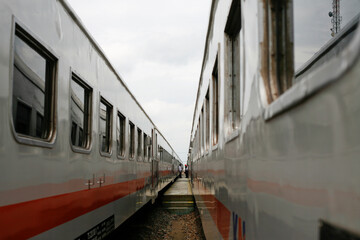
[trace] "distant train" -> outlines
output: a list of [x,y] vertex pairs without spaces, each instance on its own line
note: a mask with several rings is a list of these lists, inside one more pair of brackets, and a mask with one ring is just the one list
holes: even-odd
[[340,1],[342,18],[341,30],[332,38],[330,29],[331,21],[327,15],[332,1],[284,0],[213,0],[211,10],[204,54],[191,132],[188,159],[190,167],[193,190],[200,213],[205,234],[207,239],[270,240],[360,239],[360,34],[359,23],[360,1]]
[[1,21],[0,28],[0,76],[1,80],[0,95],[0,183],[0,239],[102,239],[140,208],[157,197],[158,192],[176,178],[176,171],[180,162],[176,153],[131,93],[119,75],[65,0],[46,0],[30,1],[10,0],[0,2]]

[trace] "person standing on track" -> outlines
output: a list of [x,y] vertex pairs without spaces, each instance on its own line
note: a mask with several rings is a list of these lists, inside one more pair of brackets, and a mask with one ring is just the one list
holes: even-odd
[[182,176],[181,173],[182,175],[182,165],[180,163],[178,170],[179,168],[179,178],[183,177]]

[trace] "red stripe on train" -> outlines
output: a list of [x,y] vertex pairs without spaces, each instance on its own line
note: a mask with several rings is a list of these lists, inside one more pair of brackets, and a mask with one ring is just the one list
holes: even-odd
[[34,200],[6,206],[0,207],[0,213],[1,238],[6,239],[24,239],[32,237],[71,220],[130,194],[144,187],[145,183],[145,178],[100,187],[91,189]]
[[216,225],[219,231],[223,238],[224,239],[229,239],[231,212],[213,195],[203,195],[201,196],[206,206],[212,217],[212,218]]

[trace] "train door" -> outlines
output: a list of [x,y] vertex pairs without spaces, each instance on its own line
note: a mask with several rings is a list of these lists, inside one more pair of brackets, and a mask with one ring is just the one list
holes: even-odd
[[158,142],[157,135],[158,137],[157,131],[158,130],[154,129],[152,131],[152,140],[153,138],[152,145],[152,167],[152,171],[151,169],[152,175],[152,188],[155,189],[158,183],[159,179],[159,162],[158,153],[158,149],[157,144],[158,146]]

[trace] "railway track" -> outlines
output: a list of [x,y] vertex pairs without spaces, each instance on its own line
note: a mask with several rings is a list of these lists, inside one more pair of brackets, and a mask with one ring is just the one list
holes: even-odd
[[[124,239],[137,240],[141,239],[168,240],[205,240],[199,213],[193,201],[188,200],[189,196],[185,193],[188,187],[187,179],[179,179],[168,189],[167,189],[159,196],[154,204],[150,203],[146,205],[111,234],[108,239]],[[186,203],[184,205],[184,199],[187,199]]]

